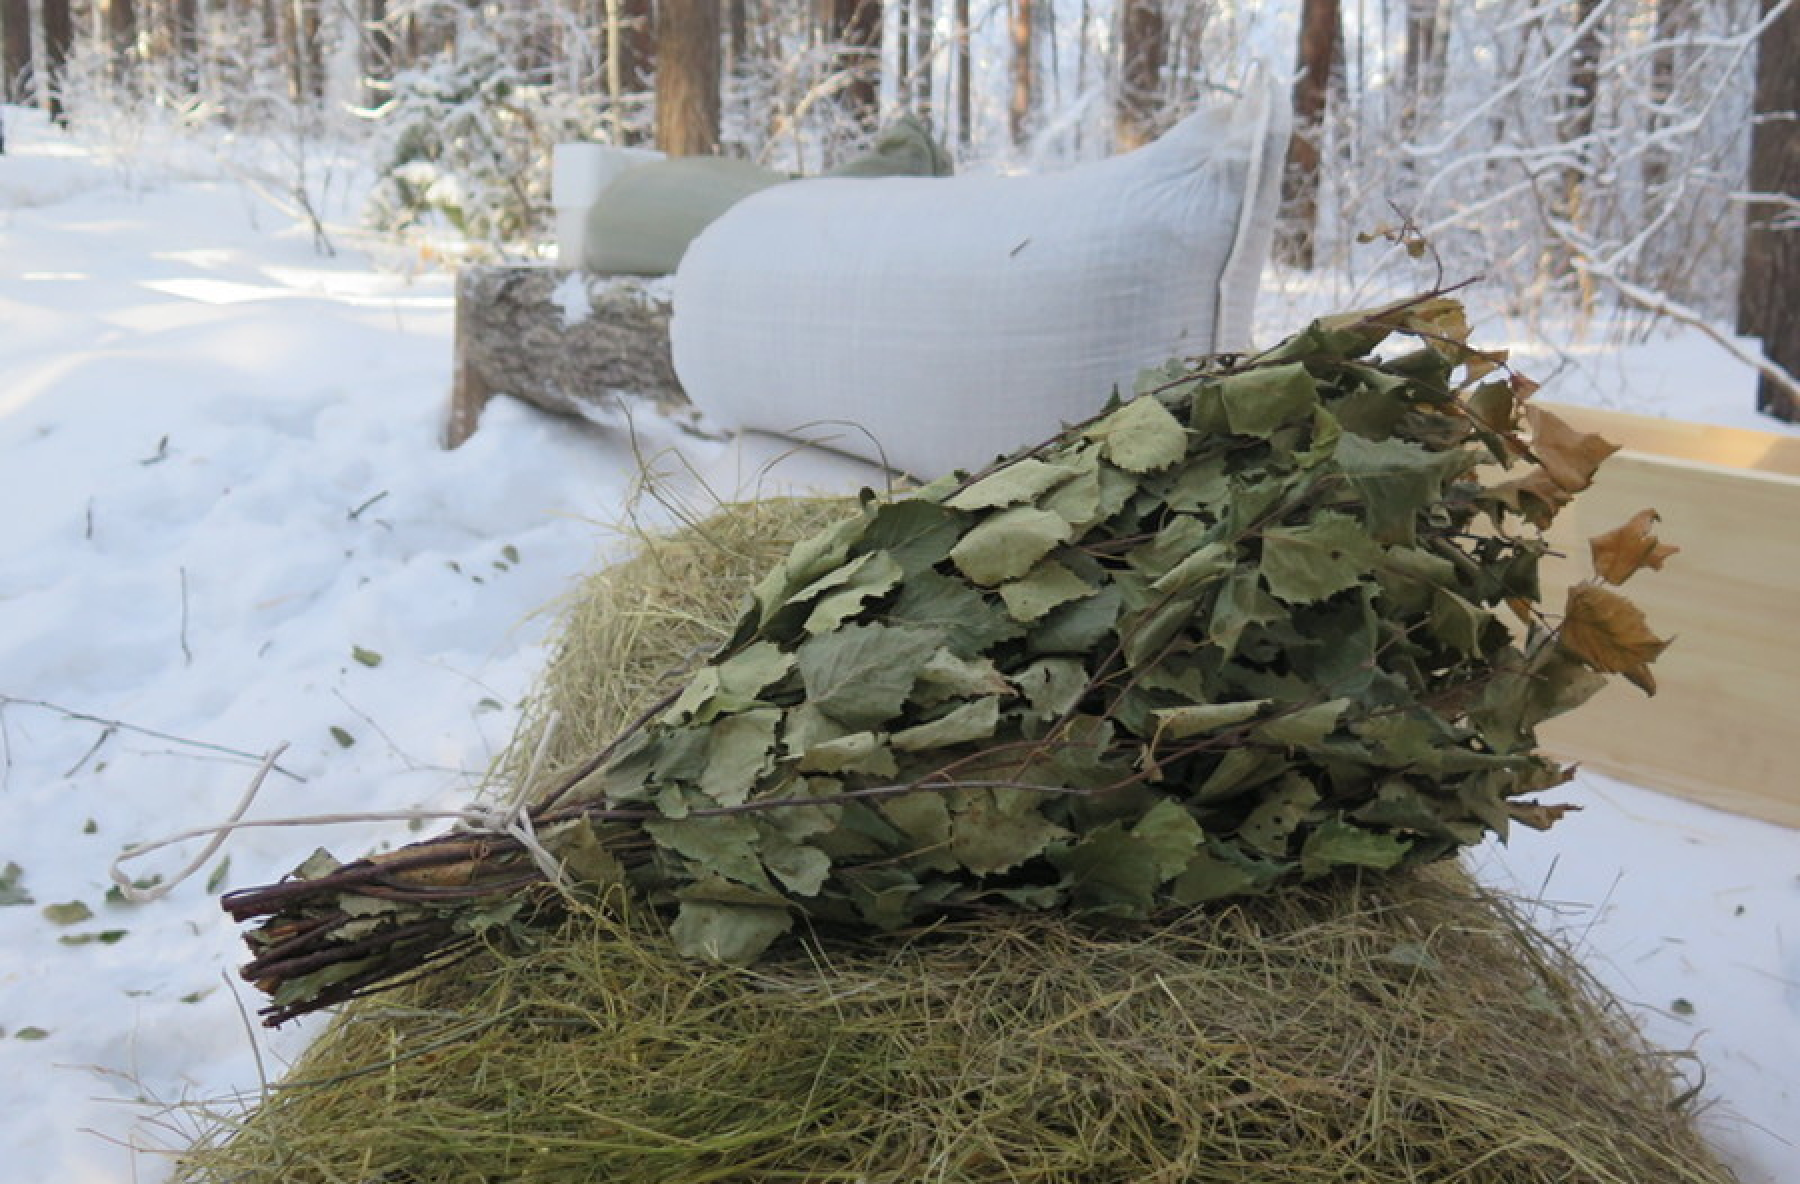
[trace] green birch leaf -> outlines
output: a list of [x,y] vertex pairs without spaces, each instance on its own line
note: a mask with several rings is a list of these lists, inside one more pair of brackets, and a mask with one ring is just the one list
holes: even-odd
[[783,604],[790,606],[803,606],[811,603],[821,596],[851,584],[855,581],[866,566],[875,561],[880,552],[871,552],[852,558],[848,558],[790,596]]
[[762,955],[774,941],[787,932],[792,924],[792,916],[784,909],[684,900],[670,931],[676,949],[685,956],[726,965],[748,965]]
[[1164,596],[1152,604],[1144,613],[1128,618],[1121,622],[1121,636],[1125,660],[1133,669],[1141,669],[1162,658],[1165,651],[1180,633],[1194,622],[1201,598],[1196,595]]
[[1228,543],[1212,542],[1194,551],[1153,582],[1150,588],[1157,592],[1172,595],[1184,595],[1215,582],[1236,568],[1234,550]]
[[1156,736],[1159,741],[1178,741],[1230,728],[1254,718],[1273,701],[1265,699],[1214,704],[1198,704],[1155,710],[1152,714],[1156,721]]
[[856,875],[845,883],[847,890],[858,913],[866,923],[885,931],[898,929],[912,922],[921,892],[921,883],[910,871],[897,867],[857,869]]
[[1180,421],[1154,396],[1140,396],[1092,424],[1086,431],[1086,436],[1100,443],[1104,458],[1126,472],[1141,474],[1160,471],[1180,462],[1186,454],[1187,433]]
[[804,898],[817,896],[828,880],[833,861],[826,853],[809,844],[793,841],[777,829],[765,825],[759,846],[765,867],[789,893]]
[[1005,507],[1038,500],[1080,473],[1079,466],[1062,463],[1049,463],[1033,457],[1025,457],[1002,466],[946,500],[944,504],[956,510],[973,511]]
[[1438,587],[1454,587],[1457,582],[1457,569],[1449,559],[1405,546],[1391,546],[1384,549],[1378,563],[1376,574],[1384,592],[1390,599],[1395,610],[1411,615],[1428,613]]
[[292,878],[303,880],[321,879],[337,871],[342,865],[330,852],[323,848],[316,848],[314,852],[291,873]]
[[23,885],[24,870],[16,863],[9,861],[0,872],[0,907],[29,905],[35,902],[33,898]]
[[919,668],[944,640],[936,630],[878,624],[851,625],[833,633],[809,639],[797,651],[799,668],[809,703],[852,730],[883,726],[897,716],[917,677]]
[[890,779],[898,774],[898,765],[886,739],[876,733],[864,731],[854,733],[815,745],[802,752],[795,767],[801,772],[830,774],[857,773]]
[[1409,441],[1397,439],[1373,441],[1354,434],[1344,434],[1334,453],[1338,465],[1362,500],[1369,533],[1379,542],[1412,545],[1416,540],[1416,524],[1420,512],[1441,499],[1443,483],[1471,467],[1475,457],[1467,451],[1433,452]]
[[1023,576],[1042,559],[1071,537],[1072,529],[1068,522],[1054,513],[1029,506],[1019,506],[982,519],[950,550],[949,558],[966,577],[978,585],[994,586]]
[[1290,762],[1278,754],[1266,751],[1246,748],[1235,748],[1227,751],[1207,779],[1191,797],[1196,804],[1206,804],[1227,800],[1269,781],[1290,767]]
[[645,821],[645,829],[659,845],[682,856],[702,871],[758,890],[773,891],[757,853],[758,831],[751,819],[744,815],[714,815],[704,817],[658,818]]
[[1395,331],[1388,319],[1397,309],[1391,305],[1379,308],[1334,314],[1318,318],[1301,331],[1262,355],[1259,360],[1274,363],[1319,356],[1341,360],[1360,357],[1371,352]]
[[757,781],[771,769],[779,727],[785,714],[777,708],[760,708],[725,716],[707,728],[707,757],[705,766],[698,776],[698,787],[720,806],[734,806],[744,803]]
[[908,576],[895,602],[883,616],[889,623],[933,630],[942,636],[947,647],[959,656],[972,659],[982,657],[998,644],[1025,634],[1026,626],[1010,617],[1003,606],[961,580],[926,571]]
[[1014,683],[1026,697],[1034,713],[1041,719],[1056,719],[1074,707],[1088,688],[1090,675],[1081,661],[1070,658],[1048,658],[1034,662],[1014,677]]
[[785,678],[795,667],[795,657],[769,641],[757,641],[745,647],[716,665],[717,689],[733,699],[747,703],[755,700],[767,689]]
[[844,784],[835,778],[811,776],[798,783],[793,793],[781,792],[766,795],[770,799],[803,796],[821,800],[820,804],[789,805],[763,812],[757,816],[759,825],[766,831],[774,831],[794,842],[820,839],[841,829],[846,804],[826,801],[841,791]]
[[41,911],[44,918],[53,924],[64,926],[82,923],[94,917],[92,909],[81,901],[71,901],[44,906]]
[[860,550],[885,552],[898,563],[908,578],[928,570],[944,560],[964,532],[963,516],[930,499],[925,490],[912,497],[876,505],[856,546]]
[[1074,470],[1073,475],[1047,495],[1036,500],[1040,507],[1068,521],[1076,532],[1085,530],[1103,517],[1103,489],[1098,446],[1089,445],[1071,454],[1065,464]]
[[1295,459],[1302,468],[1314,468],[1336,457],[1339,445],[1345,434],[1339,420],[1326,408],[1320,407],[1314,411],[1311,438],[1307,448],[1297,453]]
[[1159,883],[1172,880],[1184,873],[1205,845],[1206,832],[1181,804],[1171,799],[1162,799],[1155,804],[1131,830],[1133,837],[1141,841]]
[[1318,403],[1316,382],[1303,364],[1297,363],[1256,368],[1221,379],[1218,385],[1219,396],[1230,431],[1238,435],[1268,438],[1280,427],[1311,416]]
[[1258,727],[1253,734],[1254,739],[1264,742],[1304,750],[1317,748],[1336,727],[1351,704],[1351,699],[1341,698],[1277,714]]
[[918,792],[893,797],[881,802],[880,809],[891,824],[904,834],[910,846],[909,857],[921,870],[952,872],[960,870],[961,865],[949,851],[952,829],[951,814],[944,795],[939,792]]
[[891,737],[892,748],[904,752],[918,752],[951,747],[993,738],[999,723],[999,698],[988,697],[963,704],[938,719],[896,732]]
[[1264,533],[1260,572],[1271,594],[1290,604],[1307,604],[1322,600],[1357,585],[1380,553],[1376,544],[1353,518],[1331,511],[1321,511],[1303,525],[1270,529]]
[[1480,825],[1459,824],[1448,821],[1443,803],[1430,802],[1426,796],[1399,778],[1391,778],[1383,783],[1373,799],[1349,815],[1356,822],[1390,831],[1402,831],[1420,835],[1448,835],[1463,844],[1479,842],[1485,833]]
[[1445,588],[1439,587],[1434,594],[1428,619],[1429,633],[1441,643],[1468,658],[1480,658],[1483,651],[1481,639],[1488,625],[1494,623],[1495,617]]
[[803,626],[807,633],[817,635],[829,632],[860,612],[869,602],[886,594],[899,584],[903,574],[900,564],[886,553],[878,552],[857,559],[855,578],[846,582],[840,589],[820,598]]
[[1142,919],[1152,912],[1159,880],[1156,858],[1149,843],[1113,822],[1092,830],[1074,844],[1051,850],[1050,861],[1070,882],[1071,905],[1083,911],[1132,919]]
[[455,932],[469,934],[479,934],[496,929],[503,929],[512,923],[527,903],[524,897],[515,897],[499,901],[489,906],[458,911],[452,926]]
[[1299,775],[1291,774],[1276,787],[1264,793],[1259,803],[1241,825],[1239,833],[1243,841],[1251,850],[1279,858],[1287,853],[1290,841],[1310,810],[1321,800],[1321,794]]
[[587,819],[577,819],[564,830],[539,834],[549,847],[553,843],[552,849],[569,875],[579,884],[591,888],[605,888],[624,883],[625,870],[617,858],[604,844]]
[[1196,854],[1187,868],[1170,887],[1171,898],[1177,905],[1190,906],[1265,891],[1284,873],[1282,864],[1254,859],[1224,843],[1213,841]]
[[665,789],[674,791],[676,783],[697,784],[706,769],[710,756],[710,728],[706,726],[668,728],[658,736],[654,746],[653,779]]
[[1117,628],[1122,607],[1122,593],[1115,584],[1107,584],[1092,596],[1064,605],[1047,614],[1028,636],[1033,654],[1092,654]]
[[866,525],[862,518],[850,518],[796,544],[782,563],[775,566],[754,589],[753,598],[762,620],[767,621],[797,593],[843,564],[851,547],[863,534]]
[[1370,440],[1391,439],[1410,409],[1410,402],[1402,397],[1368,384],[1362,384],[1331,404],[1330,410],[1346,432]]
[[1303,874],[1309,878],[1316,878],[1338,867],[1352,866],[1383,870],[1394,868],[1404,859],[1411,847],[1409,842],[1391,835],[1378,834],[1350,824],[1338,818],[1329,818],[1320,823],[1307,837],[1301,852]]
[[958,790],[953,805],[951,852],[970,873],[980,876],[1002,873],[1042,854],[1051,842],[1067,837],[1068,832],[1046,819],[1040,811],[1044,795],[1021,790],[1003,789]]
[[1208,545],[1214,530],[1208,523],[1193,515],[1176,515],[1164,522],[1148,541],[1133,547],[1127,556],[1127,561],[1133,570],[1152,583],[1160,579],[1172,569]]
[[802,702],[788,711],[784,718],[782,734],[783,747],[790,753],[799,753],[849,734],[851,730],[839,722],[829,717],[811,702]]
[[920,671],[919,682],[914,695],[915,701],[920,700],[922,688],[931,688],[931,701],[936,702],[946,698],[973,698],[990,695],[1011,695],[1015,689],[990,658],[967,659],[959,656],[947,648],[940,648],[932,654]]
[[1202,514],[1210,518],[1217,516],[1229,494],[1231,482],[1224,455],[1201,455],[1194,456],[1182,469],[1166,494],[1167,506],[1173,511],[1187,515]]
[[702,717],[712,706],[720,691],[720,667],[709,665],[702,667],[694,673],[675,700],[657,719],[670,728],[677,728]]
[[1090,584],[1054,558],[1041,561],[1023,578],[1001,585],[998,590],[1000,597],[1014,619],[1028,623],[1037,621],[1062,604],[1093,595],[1095,590]]

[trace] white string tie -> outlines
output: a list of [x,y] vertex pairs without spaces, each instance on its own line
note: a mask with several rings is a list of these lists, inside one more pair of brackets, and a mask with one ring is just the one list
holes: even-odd
[[[224,821],[127,846],[109,865],[109,876],[125,899],[134,903],[147,903],[163,899],[207,864],[234,832],[241,830],[274,827],[313,827],[368,822],[416,822],[447,821],[472,830],[506,834],[516,840],[550,882],[565,890],[569,880],[559,860],[546,848],[536,834],[527,805],[528,797],[560,722],[560,712],[551,714],[526,774],[497,808],[471,808],[459,810],[407,810],[328,814],[252,819],[244,818],[282,754],[289,748],[285,741],[267,754],[238,802]],[[124,865],[152,853],[199,837],[208,840],[197,855],[170,878],[147,885],[135,881],[124,871]]]

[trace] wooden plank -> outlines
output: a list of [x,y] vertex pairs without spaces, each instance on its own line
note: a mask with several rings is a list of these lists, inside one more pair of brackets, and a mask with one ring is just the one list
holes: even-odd
[[1545,402],[1540,404],[1585,432],[1597,432],[1625,449],[1668,458],[1690,460],[1738,469],[1800,476],[1800,436],[1784,435]]
[[[1790,747],[1800,730],[1800,477],[1627,451],[1605,463],[1595,484],[1564,511],[1551,538],[1566,556],[1545,567],[1545,603],[1559,607],[1568,581],[1590,576],[1587,540],[1649,506],[1661,514],[1660,538],[1682,548],[1662,572],[1641,572],[1623,589],[1645,612],[1654,631],[1676,640],[1654,667],[1659,693],[1651,699],[1619,680],[1578,711],[1545,726],[1540,734],[1548,751],[1626,780],[1746,815],[1800,828],[1800,768]],[[1612,437],[1685,448],[1709,433],[1615,433],[1594,419],[1581,416],[1579,424]],[[1756,456],[1759,463],[1788,463],[1786,447],[1767,447]]]

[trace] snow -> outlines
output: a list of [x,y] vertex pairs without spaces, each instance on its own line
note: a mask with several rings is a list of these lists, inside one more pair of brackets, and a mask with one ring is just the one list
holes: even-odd
[[[289,743],[252,816],[460,808],[509,734],[544,651],[559,594],[613,551],[632,504],[637,455],[681,445],[700,467],[742,461],[654,419],[637,422],[638,440],[496,400],[470,443],[451,453],[437,447],[450,379],[452,298],[446,274],[404,275],[356,252],[320,257],[310,236],[221,168],[127,169],[9,109],[9,154],[0,158],[0,769],[0,869],[15,863],[33,903],[0,907],[0,1129],[10,1180],[154,1184],[201,1120],[191,1108],[252,1096],[301,1050],[316,1021],[269,1035],[245,1018],[257,1000],[233,975],[242,947],[215,894],[276,878],[320,844],[344,854],[409,840],[404,823],[243,830],[161,902],[109,903],[108,864],[122,847],[225,818],[266,750]],[[1483,877],[1547,900],[1540,920],[1567,933],[1658,1042],[1704,1061],[1709,1130],[1751,1183],[1800,1180],[1790,1133],[1800,1094],[1800,835],[1585,775],[1572,794],[1587,807],[1551,832],[1479,853]],[[1552,397],[1755,427],[1752,376],[1691,330],[1639,345],[1565,348]],[[193,843],[127,865],[131,876],[170,875],[196,852]],[[79,900],[93,919],[58,927],[41,908]]]

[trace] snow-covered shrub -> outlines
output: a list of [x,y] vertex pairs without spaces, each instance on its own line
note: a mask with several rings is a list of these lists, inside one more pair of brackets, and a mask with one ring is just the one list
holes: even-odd
[[441,56],[420,69],[402,72],[393,80],[391,98],[371,114],[380,127],[379,174],[365,214],[372,225],[389,233],[457,236],[472,247],[511,255],[530,254],[546,235],[550,217],[549,162],[554,143],[595,137],[600,130],[601,100],[538,83],[509,62],[496,40],[479,29],[466,29],[457,54]]

